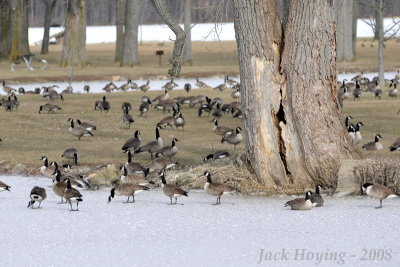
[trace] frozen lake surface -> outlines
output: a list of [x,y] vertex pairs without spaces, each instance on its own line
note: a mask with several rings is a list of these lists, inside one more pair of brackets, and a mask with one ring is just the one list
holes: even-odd
[[[0,246],[0,266],[188,266],[391,266],[399,266],[400,262],[400,229],[398,225],[400,218],[400,199],[386,200],[382,209],[374,209],[380,202],[366,197],[346,198],[326,198],[326,206],[308,211],[293,211],[283,207],[284,203],[292,197],[265,198],[242,196],[223,197],[220,206],[211,205],[216,199],[200,191],[189,191],[189,197],[177,200],[184,205],[167,205],[169,200],[159,188],[137,195],[135,204],[122,204],[126,197],[117,197],[107,205],[108,192],[96,191],[82,191],[83,197],[79,212],[69,212],[69,205],[56,204],[60,199],[52,192],[50,179],[33,177],[1,176],[0,180],[11,186],[11,192],[0,192],[1,239]],[[26,209],[31,188],[36,185],[46,187],[48,197],[42,204],[42,209]]]

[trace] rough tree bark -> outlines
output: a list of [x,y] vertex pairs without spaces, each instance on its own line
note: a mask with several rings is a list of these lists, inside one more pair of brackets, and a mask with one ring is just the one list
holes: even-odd
[[21,28],[20,47],[21,53],[22,55],[29,54],[30,54],[29,45],[29,38],[28,34],[29,26],[29,0],[20,0],[21,2],[21,17],[22,15],[21,22]]
[[49,52],[49,42],[50,28],[52,19],[52,15],[54,7],[56,3],[56,0],[43,0],[46,6],[45,12],[44,29],[44,33],[41,48],[41,54],[48,54]]
[[11,8],[9,4],[9,0],[0,0],[0,59],[9,58],[9,57],[11,50],[11,15],[10,17],[11,11],[10,13]]
[[379,81],[383,86],[384,82],[384,37],[383,16],[383,0],[376,0],[377,2],[377,6],[376,11],[377,15],[376,22],[376,29],[378,33],[378,71]]
[[246,140],[246,152],[248,159],[260,182],[270,187],[301,188],[316,183],[334,186],[341,159],[353,157],[354,147],[347,136],[339,115],[339,108],[336,99],[336,65],[335,61],[336,51],[334,13],[330,1],[311,1],[305,0],[291,1],[290,9],[285,34],[283,35],[275,0],[234,0],[235,28],[239,59]]
[[64,42],[63,45],[61,61],[60,66],[64,67],[69,66],[78,66],[82,67],[87,65],[86,37],[86,30],[85,7],[85,0],[68,0],[67,5],[67,10],[65,22]]
[[354,55],[353,30],[353,0],[336,0],[336,10],[337,32],[336,36],[337,40],[337,61],[349,61],[354,59]]
[[184,62],[190,64],[188,65],[192,65],[193,61],[192,57],[192,53],[191,32],[191,20],[192,22],[191,15],[191,0],[185,0],[183,1],[184,9],[184,30],[186,34],[184,49],[183,55],[184,59]]
[[10,55],[9,59],[12,61],[16,61],[20,59],[21,55],[21,46],[20,48],[21,40],[21,22],[22,24],[21,17],[21,1],[19,0],[11,0],[11,22],[12,20],[11,29],[12,35],[11,48]]
[[125,26],[123,44],[123,54],[121,64],[121,66],[133,66],[139,64],[138,51],[138,30],[140,19],[141,0],[126,0],[125,17]]
[[154,6],[158,13],[162,18],[167,25],[174,33],[176,37],[172,57],[168,62],[173,66],[168,72],[170,76],[174,77],[178,77],[180,73],[181,69],[183,54],[183,50],[185,42],[186,35],[184,31],[174,19],[169,12],[166,0],[151,0],[152,5]]
[[114,62],[121,62],[122,58],[123,50],[124,28],[125,18],[125,12],[126,0],[117,0],[116,5],[116,46]]

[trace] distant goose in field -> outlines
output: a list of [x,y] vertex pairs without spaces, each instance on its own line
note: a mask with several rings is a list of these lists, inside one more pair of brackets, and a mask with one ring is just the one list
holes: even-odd
[[160,127],[156,127],[156,140],[154,141],[152,141],[142,146],[134,152],[137,153],[147,152],[150,153],[151,157],[152,160],[153,158],[155,153],[157,153],[163,146],[163,141],[159,133]]
[[396,98],[398,94],[397,83],[392,83],[394,88],[390,89],[388,93],[389,98],[390,97],[394,97]]
[[163,155],[165,157],[170,159],[177,154],[178,150],[177,145],[176,147],[176,142],[178,142],[178,139],[173,137],[171,146],[166,146],[160,149],[159,152],[156,153],[156,157],[160,156],[158,155]]
[[239,84],[236,80],[230,79],[228,75],[226,77],[226,83],[231,86],[234,86]]
[[180,104],[176,102],[174,102],[167,100],[168,101],[164,101],[160,102],[154,106],[154,109],[161,110],[162,110],[165,115],[166,112],[170,113],[171,111],[175,112],[180,110]]
[[347,115],[349,116],[346,116],[345,121],[345,126],[347,130],[350,125],[349,122],[350,119],[354,119],[353,118],[351,115]]
[[43,92],[43,94],[50,92],[58,92],[55,90],[59,89],[59,86],[57,85],[53,85],[49,86],[42,86]]
[[[52,162],[52,166],[54,163],[56,167],[54,174],[55,179],[59,178],[60,183],[65,183],[68,178],[73,188],[83,188],[83,186],[76,178],[78,177],[73,175],[68,174],[66,175],[62,175],[61,171],[58,169],[58,165],[56,162]],[[83,179],[79,179],[83,182],[84,182]],[[90,186],[89,187],[90,189]]]
[[152,100],[152,102],[158,101],[161,102],[165,101],[169,99],[169,95],[168,90],[165,89],[164,92],[164,94],[159,95]]
[[[145,191],[149,191],[148,187],[132,183],[123,183],[111,189],[109,198],[108,199],[108,203],[110,203],[112,198],[116,195],[123,196],[127,196],[128,198],[126,203],[134,203],[135,201],[134,197],[140,193]],[[132,202],[129,201],[130,197],[132,197]]]
[[156,126],[160,128],[161,129],[165,129],[168,125],[172,130],[175,119],[176,115],[177,117],[177,112],[174,110],[173,116],[167,116],[163,118],[158,122]]
[[150,108],[151,103],[152,103],[150,99],[149,100],[148,98],[146,103],[143,103],[139,106],[140,116],[141,117],[145,114],[147,118],[147,115]]
[[354,125],[350,124],[347,129],[349,135],[353,141],[354,143],[355,141],[355,134],[356,130]]
[[164,171],[161,171],[160,175],[162,182],[161,186],[165,195],[169,197],[171,202],[171,206],[173,204],[172,199],[174,198],[175,199],[175,203],[174,204],[177,204],[177,198],[183,196],[188,196],[188,192],[184,190],[177,185],[169,184],[166,183],[166,180]]
[[238,126],[235,130],[235,132],[230,134],[223,137],[222,138],[221,143],[227,142],[228,143],[234,145],[234,151],[237,145],[242,142],[243,138],[240,132],[241,132],[242,129],[239,127]]
[[11,187],[4,183],[5,182],[0,181],[0,192],[5,191],[10,191],[10,189]]
[[382,208],[382,200],[385,199],[395,198],[398,197],[392,190],[385,186],[379,184],[365,183],[362,187],[363,192],[365,192],[368,196],[379,199],[380,201],[380,206],[376,207],[377,208]]
[[181,127],[183,132],[184,130],[185,122],[185,118],[183,116],[181,112],[179,112],[177,116],[174,117],[174,124],[177,130],[179,130],[179,127]]
[[53,182],[52,188],[54,192],[57,196],[61,197],[61,202],[57,204],[63,204],[64,202],[64,194],[67,188],[67,184],[63,182],[61,182],[60,178],[60,174],[59,176],[57,172],[55,175],[55,179]]
[[147,80],[146,84],[142,85],[138,87],[141,91],[145,92],[149,90],[150,88],[150,84],[149,86],[150,82],[151,81]]
[[321,185],[317,185],[314,193],[311,194],[310,199],[314,207],[318,207],[323,206],[324,202],[324,200],[321,195],[320,192],[320,191],[322,188],[322,186]]
[[5,80],[2,81],[3,87],[3,91],[8,94],[13,92],[17,92],[15,91],[17,90],[11,87],[7,86],[6,87]]
[[375,137],[375,141],[371,142],[368,143],[362,146],[362,148],[368,151],[381,150],[383,149],[383,145],[380,143],[380,139],[383,137],[379,134],[376,134]]
[[154,182],[150,181],[149,181],[145,178],[147,177],[147,173],[146,171],[145,176],[142,176],[134,173],[128,174],[128,171],[126,167],[124,165],[121,169],[122,173],[120,177],[121,182],[124,183],[132,183],[137,184],[143,186],[149,186],[150,184],[154,184]]
[[131,124],[135,122],[131,114],[129,114],[129,110],[126,106],[123,112],[124,112],[122,119],[123,123],[124,123],[125,127],[129,129]]
[[223,151],[219,150],[220,151],[217,151],[213,153],[206,156],[203,160],[203,161],[207,161],[211,159],[215,160],[218,159],[222,159],[230,156],[230,155],[227,151]]
[[364,80],[364,72],[362,69],[361,74],[359,74],[355,76],[350,80],[354,81],[357,80],[359,83],[363,78]]
[[217,119],[222,117],[224,113],[223,112],[221,109],[220,104],[221,103],[216,103],[216,104],[213,108],[211,114],[213,117]]
[[40,106],[39,109],[39,114],[40,114],[45,111],[47,111],[49,114],[50,112],[54,113],[54,111],[58,110],[62,110],[62,108],[56,105],[50,103],[46,103],[46,104]]
[[65,157],[68,161],[69,163],[69,160],[73,160],[73,161],[77,167],[78,163],[78,152],[76,148],[69,148],[65,150],[61,156],[61,157]]
[[19,89],[18,87],[18,93],[21,94],[26,94],[24,87],[20,87]]
[[149,96],[144,95],[144,96],[141,97],[141,103],[148,103],[149,100],[151,100]]
[[87,136],[85,137],[92,136],[92,137],[94,136],[93,133],[82,127],[76,126],[75,127],[73,119],[70,118],[68,121],[70,122],[70,126],[68,130],[72,135],[76,136],[80,140],[82,136]]
[[240,90],[238,87],[236,90],[235,88],[235,91],[231,93],[231,97],[235,99],[240,98],[241,95]]
[[377,85],[375,89],[375,93],[374,91],[375,98],[377,98],[381,99],[382,94],[383,94],[382,90],[378,84]]
[[[82,195],[77,189],[73,188],[72,188],[71,184],[70,179],[67,179],[66,188],[65,192],[64,193],[64,197],[66,200],[70,205],[71,209],[70,211],[75,211],[79,211],[78,206],[79,206],[79,202],[83,202]],[[72,207],[72,203],[76,203],[76,210],[73,209]]]
[[361,88],[357,80],[356,81],[356,85],[354,90],[353,91],[353,99],[356,100],[356,99],[360,99],[362,92]]
[[118,88],[117,87],[113,82],[109,82],[111,83],[106,84],[104,88],[101,90],[107,91],[105,92],[109,93],[114,90]]
[[199,105],[198,111],[198,115],[200,118],[203,112],[204,111],[209,113],[210,114],[211,110],[212,112],[213,106],[211,103],[211,99],[207,97],[206,98],[206,103],[202,104]]
[[129,77],[126,84],[122,84],[118,89],[124,91],[124,92],[130,89],[135,90],[133,89],[137,89],[137,87],[138,87],[136,83],[132,82],[132,81]]
[[223,136],[234,133],[234,130],[232,128],[224,126],[219,126],[218,120],[217,119],[213,119],[214,124],[213,129],[212,127],[213,132],[220,136]]
[[285,207],[290,206],[292,210],[308,210],[312,209],[313,205],[313,204],[310,198],[311,198],[312,193],[311,191],[307,191],[305,195],[305,198],[299,198],[286,202]]
[[31,191],[30,195],[30,199],[31,199],[28,203],[28,204],[27,208],[32,207],[30,208],[34,209],[34,203],[37,202],[39,203],[38,208],[41,208],[41,202],[46,199],[47,196],[46,191],[44,188],[37,186],[35,186]]
[[126,109],[129,111],[133,110],[132,109],[132,107],[130,103],[128,102],[123,102],[122,106],[121,107],[122,110],[124,111]]
[[394,142],[389,148],[390,151],[400,150],[400,138],[397,138]]
[[96,125],[94,125],[90,123],[86,122],[82,122],[78,119],[77,118],[77,122],[79,126],[89,131],[97,130]]
[[162,89],[171,90],[176,87],[177,87],[179,86],[175,83],[173,78],[169,81],[171,82],[167,82],[164,86],[161,87]]
[[136,130],[134,134],[134,137],[127,140],[122,147],[122,150],[125,151],[130,150],[134,151],[138,149],[142,144],[140,136],[141,134],[142,133],[138,130]]
[[100,109],[101,111],[105,110],[107,114],[110,109],[110,104],[107,100],[106,102],[106,96],[103,96],[103,101],[96,101],[95,105],[95,109]]
[[205,171],[203,175],[207,178],[207,180],[204,186],[204,190],[209,194],[217,197],[217,200],[215,204],[216,205],[220,204],[221,202],[220,200],[222,195],[229,194],[231,195],[236,193],[237,191],[236,189],[230,186],[220,183],[216,183],[212,181],[212,179],[211,174],[207,171]]
[[198,79],[200,78],[196,78],[196,82],[195,85],[200,88],[210,87],[207,85],[207,84],[200,80]]
[[356,145],[357,144],[362,140],[362,136],[360,131],[360,127],[365,125],[361,122],[357,122],[356,126],[355,127],[355,137],[354,141]]
[[39,173],[43,176],[46,176],[50,178],[53,178],[53,174],[55,171],[55,166],[50,166],[48,160],[49,159],[45,156],[44,156],[41,158],[43,162],[43,167],[42,165],[39,169]]
[[191,91],[192,87],[190,83],[186,83],[184,86],[184,90],[188,93]]
[[89,93],[90,89],[90,85],[84,85],[83,90],[85,93]]
[[179,164],[177,162],[167,158],[157,158],[153,160],[147,167],[149,171],[149,172],[160,171],[164,171],[172,168]]
[[241,119],[243,118],[243,114],[241,109],[237,107],[235,109],[234,107],[231,111],[231,113],[233,118],[237,118]]
[[149,173],[149,169],[144,167],[143,165],[138,162],[132,162],[132,154],[130,150],[128,150],[124,152],[128,155],[128,159],[124,166],[127,168],[129,174],[132,173],[138,174],[142,174],[145,176]]
[[223,90],[224,92],[224,90],[229,88],[227,85],[227,79],[228,78],[224,77],[224,83],[217,86],[212,89],[217,90],[218,90],[222,92]]
[[43,93],[43,97],[47,99],[47,100],[51,100],[60,99],[63,101],[64,101],[64,98],[62,94],[60,94],[56,91],[50,91],[48,92],[44,94]]
[[70,84],[68,87],[67,85],[67,88],[62,91],[61,95],[64,94],[72,94],[73,92],[73,88]]
[[342,109],[343,106],[343,104],[344,100],[348,97],[348,91],[346,87],[342,87],[344,88],[340,88],[337,93],[337,98],[339,105]]
[[236,108],[237,106],[238,108],[239,103],[237,102],[233,102],[231,103],[222,105],[221,108],[221,110],[225,113],[230,113],[232,109]]

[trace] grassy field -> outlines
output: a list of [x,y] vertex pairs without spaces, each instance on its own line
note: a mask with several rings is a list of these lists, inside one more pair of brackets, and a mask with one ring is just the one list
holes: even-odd
[[[88,67],[75,69],[74,74],[74,80],[97,80],[124,79],[129,76],[135,79],[151,77],[165,78],[168,70],[167,59],[171,56],[172,50],[172,42],[167,43],[162,47],[155,43],[144,43],[139,46],[139,50],[140,64],[133,67],[119,67],[119,64],[114,63],[114,56],[115,44],[103,44],[87,45],[88,57],[90,63]],[[181,77],[195,77],[210,76],[220,74],[238,75],[239,71],[237,56],[237,50],[236,43],[232,41],[224,42],[193,42],[193,66],[185,65],[182,70]],[[44,71],[40,70],[32,71],[26,70],[24,66],[20,65],[17,67],[18,71],[12,72],[10,69],[10,62],[6,61],[0,62],[0,71],[1,75],[0,79],[7,79],[10,83],[27,82],[58,81],[65,81],[70,69],[62,68],[58,66],[61,55],[62,45],[52,45],[50,48],[50,54],[43,56],[40,55],[40,47],[35,46],[31,48],[31,52],[36,54],[38,58],[44,58],[48,60],[49,64],[49,69]],[[377,70],[377,47],[371,47],[372,40],[359,39],[357,42],[357,57],[354,61],[338,63],[338,72],[359,72],[363,70],[370,72]],[[385,68],[387,71],[400,69],[400,43],[392,41],[388,41],[385,51]],[[161,67],[158,64],[158,58],[155,54],[155,51],[160,49],[165,51],[162,61],[163,63]],[[365,47],[361,46],[365,40]]]

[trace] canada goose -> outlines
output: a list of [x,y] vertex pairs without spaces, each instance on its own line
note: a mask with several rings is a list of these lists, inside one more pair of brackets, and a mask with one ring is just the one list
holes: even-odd
[[308,210],[312,209],[313,205],[313,204],[310,198],[312,194],[311,191],[307,191],[305,195],[305,198],[299,198],[286,202],[285,207],[290,206],[292,210]]
[[[72,188],[71,184],[70,179],[68,179],[66,180],[67,184],[66,189],[64,193],[64,197],[66,200],[70,205],[71,209],[70,211],[75,211],[79,211],[78,206],[79,206],[79,202],[83,201],[82,196],[82,195],[77,189],[73,188]],[[72,203],[73,203],[76,202],[76,206],[77,206],[76,210],[73,209],[72,207]]]
[[164,94],[159,95],[152,100],[152,102],[159,101],[159,102],[163,102],[169,99],[169,95],[168,90],[165,89],[164,92]]
[[174,81],[173,77],[170,82],[168,82],[163,86],[160,88],[167,90],[172,90],[173,88],[178,86]]
[[130,150],[128,150],[124,152],[128,155],[128,159],[127,161],[124,165],[127,169],[129,174],[133,173],[138,174],[144,174],[146,177],[149,172],[149,168],[145,168],[144,166],[137,162],[132,162],[132,154]]
[[174,204],[177,204],[177,198],[183,196],[188,196],[188,192],[184,190],[177,185],[169,184],[166,183],[166,180],[164,171],[161,171],[160,175],[162,182],[161,186],[165,195],[169,197],[171,202],[171,206],[173,204],[172,200],[172,198],[175,198],[175,202]]
[[89,93],[90,89],[90,85],[84,85],[83,90],[84,92]]
[[118,88],[117,87],[113,82],[109,82],[111,83],[106,84],[104,88],[101,90],[107,91],[105,92],[109,93],[114,90]]
[[58,165],[56,162],[52,162],[51,166],[52,165],[54,164],[56,169],[55,170],[53,174],[53,176],[56,180],[58,178],[60,183],[65,183],[68,178],[73,188],[83,188],[83,185],[75,178],[78,178],[87,185],[84,181],[79,175],[73,175],[69,174],[65,175],[62,175],[61,171],[58,169]]
[[145,95],[141,97],[141,103],[148,103],[148,102],[150,99],[150,97]]
[[365,192],[368,196],[379,199],[380,201],[380,206],[376,207],[377,208],[382,208],[382,200],[384,199],[388,199],[398,197],[392,190],[385,186],[379,184],[365,183],[362,187],[363,192]]
[[62,110],[62,108],[56,105],[50,103],[46,103],[46,104],[40,106],[39,109],[39,113],[40,115],[43,111],[47,111],[48,113],[52,112],[53,114],[55,110]]
[[193,98],[189,98],[188,101],[189,107],[192,108],[198,104],[203,104],[203,102],[207,101],[207,97],[200,95],[198,96],[194,96]]
[[231,110],[239,106],[239,103],[237,102],[233,102],[231,103],[222,105],[221,108],[222,112],[227,113],[231,112]]
[[213,160],[225,158],[230,156],[230,154],[226,151],[219,151],[221,150],[217,151],[204,157],[203,161],[207,161],[211,159],[213,159]]
[[312,193],[310,197],[310,199],[314,207],[318,207],[323,206],[324,202],[324,200],[320,194],[320,189],[321,191],[322,187],[321,185],[316,185],[315,193]]
[[160,127],[157,126],[156,129],[156,140],[154,141],[152,141],[142,146],[134,152],[137,153],[147,152],[150,153],[151,157],[152,160],[154,155],[154,154],[160,150],[163,146],[163,141],[159,133]]
[[59,90],[59,86],[57,85],[51,85],[53,86],[49,86],[45,87],[47,86],[42,86],[43,92],[43,94],[51,92],[57,92],[56,89],[57,87]]
[[361,74],[359,74],[355,76],[350,80],[354,81],[357,80],[359,83],[363,78],[364,80],[364,72],[362,69]]
[[76,148],[69,148],[65,150],[61,156],[62,157],[64,157],[69,161],[71,158],[77,167],[78,163],[78,152]]
[[151,172],[157,171],[166,170],[170,169],[178,165],[178,162],[172,160],[167,158],[156,158],[148,165],[147,166],[148,171]]
[[38,202],[39,204],[38,208],[41,208],[41,202],[46,199],[47,196],[46,191],[44,188],[37,186],[36,186],[32,188],[30,195],[30,199],[31,199],[28,203],[28,204],[27,208],[31,207],[33,210],[34,208],[33,206],[35,202]]
[[240,132],[242,129],[239,127],[238,126],[235,130],[235,132],[230,134],[223,137],[222,138],[221,143],[227,142],[234,145],[234,151],[235,149],[237,144],[239,144],[243,139],[243,138]]
[[87,122],[82,122],[78,119],[77,118],[77,122],[80,127],[84,128],[89,131],[97,130],[96,125],[91,124]]
[[68,87],[67,85],[67,88],[62,91],[61,95],[64,94],[72,94],[73,92],[73,88],[70,84]]
[[138,87],[136,83],[132,82],[133,81],[129,78],[128,77],[127,83],[120,86],[118,89],[123,91],[126,92],[126,90],[132,89],[133,90],[138,88],[136,87]]
[[243,114],[241,109],[237,107],[236,107],[232,109],[231,112],[233,118],[238,118],[242,119],[243,118]]
[[347,130],[349,126],[349,120],[354,118],[350,115],[348,115],[347,117],[346,115],[345,122],[345,126]]
[[7,113],[7,111],[11,112],[14,106],[11,100],[11,98],[12,97],[8,96],[7,100],[3,101],[2,105]]
[[101,111],[104,111],[102,110],[106,111],[107,114],[110,109],[110,104],[107,100],[106,102],[106,96],[103,96],[103,101],[99,102],[101,103],[99,108],[100,108]]
[[216,183],[212,182],[212,178],[210,173],[206,170],[203,175],[208,179],[204,185],[204,190],[209,194],[217,197],[217,201],[216,201],[215,205],[217,205],[221,203],[220,199],[223,194],[233,194],[237,192],[238,191],[234,188],[230,186],[220,183]]
[[121,105],[121,109],[124,111],[126,109],[128,109],[128,111],[132,110],[132,107],[130,103],[128,102],[123,102],[122,107]]
[[151,81],[147,80],[146,84],[142,85],[138,87],[141,91],[145,92],[149,90],[150,88],[150,84],[149,86],[150,82]]
[[10,101],[12,108],[11,106],[12,110],[14,107],[17,111],[19,104],[19,102],[16,95],[15,94],[11,97],[13,97],[13,99],[10,99]]
[[[399,81],[400,79],[400,68],[394,78],[394,80]],[[397,39],[397,41],[400,41],[400,39]]]
[[141,145],[141,137],[140,139],[141,132],[138,130],[136,130],[134,134],[134,138],[130,138],[126,141],[122,147],[122,150],[125,151],[130,150],[134,151],[138,149]]
[[196,78],[196,82],[195,85],[200,88],[211,87],[209,86],[205,83],[204,82],[199,80],[199,78]]
[[172,111],[179,111],[180,109],[180,104],[176,102],[174,102],[167,100],[168,101],[164,101],[157,103],[159,104],[154,105],[154,109],[161,110],[162,110],[165,115],[166,112],[170,113]]
[[377,81],[377,85],[376,85],[374,93],[375,97],[375,98],[379,98],[380,99],[382,95],[382,90],[379,85]]
[[198,111],[198,115],[200,118],[203,112],[204,111],[209,113],[209,115],[212,109],[213,109],[213,105],[211,103],[211,99],[207,97],[206,98],[206,103],[202,104],[199,105]]
[[177,127],[182,127],[182,131],[184,131],[185,121],[185,120],[181,112],[179,112],[177,116],[175,116],[174,120],[174,124],[177,130],[180,129]]
[[108,199],[108,203],[110,203],[112,198],[116,195],[123,196],[127,196],[128,198],[126,203],[130,203],[129,201],[130,197],[132,197],[132,201],[131,203],[135,203],[134,196],[140,193],[145,191],[149,191],[148,187],[132,183],[123,183],[111,189],[109,198]]
[[178,150],[177,145],[176,147],[176,142],[178,142],[178,139],[173,137],[171,146],[166,146],[160,149],[159,152],[156,153],[156,157],[160,155],[160,154],[167,158],[171,159],[171,158],[177,154]]
[[150,99],[149,100],[148,98],[146,103],[142,103],[139,107],[140,115],[140,117],[144,116],[142,115],[145,114],[147,118],[147,114],[150,108],[151,103],[152,103]]
[[64,100],[64,98],[62,94],[60,94],[56,91],[50,91],[48,92],[44,94],[43,93],[43,98],[47,98],[45,99],[50,100],[61,99],[63,102]]
[[377,150],[381,150],[383,149],[383,145],[380,143],[380,139],[383,137],[379,134],[376,134],[375,137],[375,141],[371,142],[368,143],[362,146],[363,149],[370,151]]
[[68,121],[70,121],[70,126],[68,130],[72,135],[77,136],[79,140],[80,140],[82,136],[94,136],[93,133],[82,127],[77,126],[77,127],[74,126],[74,122],[73,119],[70,118]]
[[394,88],[390,89],[388,93],[388,96],[391,97],[397,97],[398,94],[397,83],[392,83]]
[[390,151],[400,150],[400,138],[397,138],[394,142],[389,148]]
[[124,165],[121,169],[122,173],[120,177],[121,182],[124,183],[132,183],[137,184],[143,186],[149,186],[150,184],[154,184],[154,182],[150,181],[149,182],[146,178],[147,174],[146,172],[144,177],[140,175],[134,174],[135,173],[128,174],[128,171],[126,167]]
[[222,98],[218,97],[216,97],[212,100],[211,104],[214,106],[217,104],[222,105],[223,103],[223,102]]
[[218,103],[217,102],[216,106],[213,107],[211,114],[214,118],[220,118],[222,117],[224,113],[222,111],[220,107],[220,104]]
[[126,107],[125,106],[124,113],[122,119],[122,120],[125,125],[125,127],[129,129],[130,128],[130,124],[135,122],[131,114],[129,114],[129,109]]
[[231,97],[235,99],[240,98],[241,95],[240,90],[239,88],[237,89],[233,92],[231,93]]
[[217,90],[218,90],[222,92],[223,91],[228,88],[229,88],[227,85],[227,79],[228,78],[224,77],[224,83],[217,86],[212,89]]
[[354,90],[353,91],[353,100],[360,99],[362,91],[359,84],[357,80],[356,81],[356,85]]
[[227,74],[226,79],[226,83],[231,86],[234,86],[240,84],[238,82],[232,79],[231,80]]
[[337,95],[337,100],[339,104],[339,105],[342,109],[343,106],[343,103],[346,98],[347,98],[348,92],[347,88],[345,87],[342,88],[342,87],[338,90]]
[[39,173],[43,176],[46,176],[50,178],[52,178],[56,168],[54,167],[56,166],[51,166],[49,165],[48,158],[45,156],[44,156],[41,158],[43,162],[43,167],[42,165],[39,169]]
[[10,191],[10,189],[11,187],[4,183],[5,182],[0,181],[0,192],[5,191]]
[[348,129],[348,134],[351,138],[353,141],[354,143],[355,141],[355,131],[356,133],[355,126],[351,124],[349,125],[347,131]]
[[192,87],[190,83],[186,83],[184,86],[184,90],[188,93],[191,91]]
[[174,123],[175,119],[175,118],[177,114],[177,113],[175,110],[173,116],[169,116],[165,117],[162,119],[157,123],[157,127],[161,128],[159,129],[164,129],[168,126],[170,126],[171,130]]
[[355,136],[354,143],[357,144],[361,141],[362,137],[361,135],[360,128],[362,126],[363,126],[365,125],[361,122],[357,122],[356,126],[355,127]]
[[219,126],[218,120],[217,119],[213,119],[214,125],[212,129],[214,133],[215,133],[220,136],[224,136],[228,134],[232,134],[234,131],[232,128],[224,126]]
[[64,202],[64,193],[67,188],[67,184],[63,183],[60,179],[60,174],[59,176],[57,171],[55,175],[55,181],[54,179],[52,188],[55,194],[61,197],[61,202],[56,204],[63,204]]
[[15,89],[8,86],[6,86],[5,81],[5,80],[2,81],[3,87],[3,91],[8,94],[12,92],[16,92],[16,91]]

